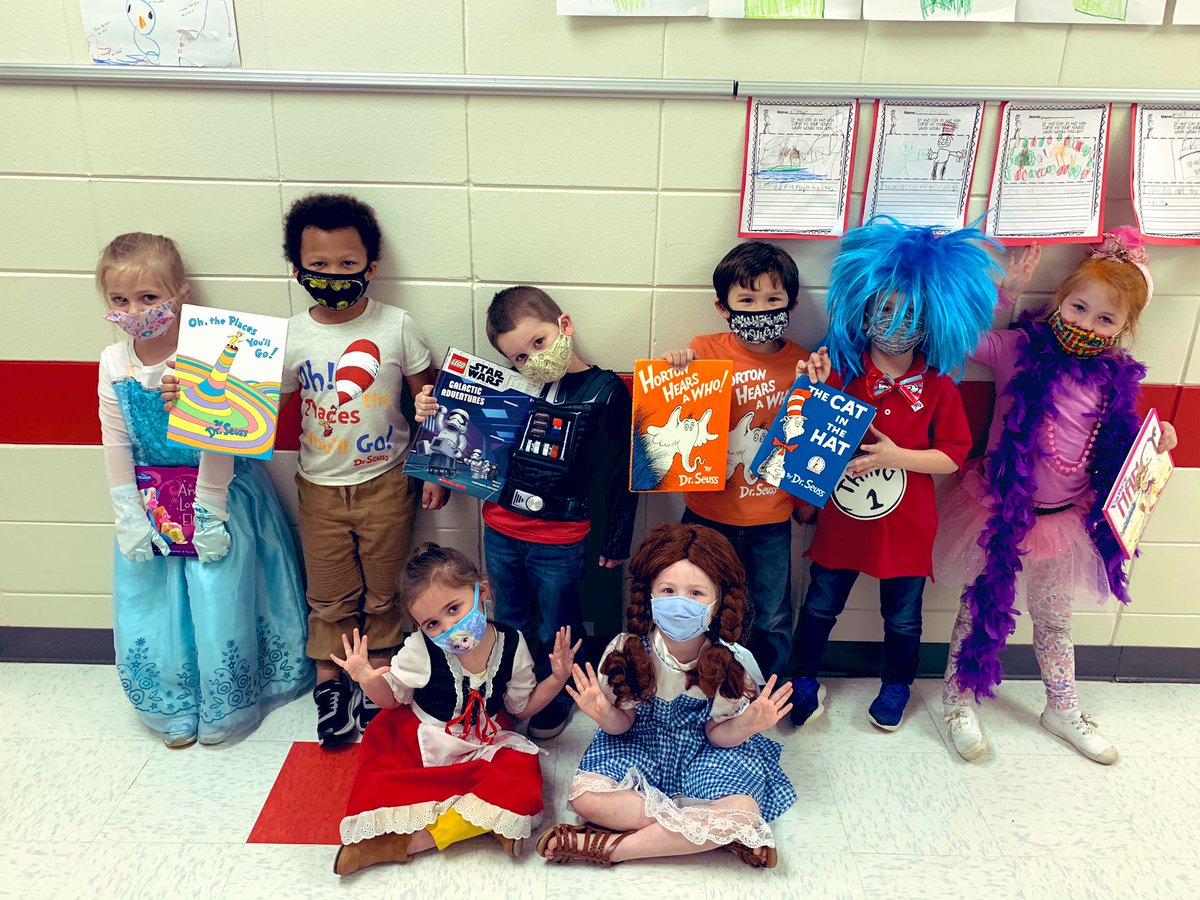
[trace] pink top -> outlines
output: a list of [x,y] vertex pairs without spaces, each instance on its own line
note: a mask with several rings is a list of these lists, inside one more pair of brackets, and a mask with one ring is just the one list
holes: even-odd
[[[1040,508],[1052,508],[1072,504],[1089,508],[1092,502],[1087,465],[1078,465],[1085,455],[1102,400],[1099,390],[1075,381],[1061,381],[1051,386],[1057,415],[1052,424],[1048,422],[1041,426],[1038,443],[1043,451],[1049,452],[1050,429],[1054,428],[1054,441],[1057,451],[1054,457],[1041,455],[1032,463],[1037,485],[1033,504]],[[1012,405],[1012,399],[1005,391],[1016,373],[1017,345],[1021,332],[1016,330],[989,331],[980,347],[971,354],[970,358],[993,369],[997,398],[990,427],[986,455],[990,455],[998,444],[1005,417]],[[988,491],[981,458],[968,464],[963,476],[963,486],[976,498],[986,502]],[[1068,474],[1062,470],[1073,468],[1075,472]]]

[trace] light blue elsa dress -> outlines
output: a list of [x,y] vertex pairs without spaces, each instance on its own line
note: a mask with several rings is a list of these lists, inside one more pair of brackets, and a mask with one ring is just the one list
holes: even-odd
[[[207,564],[193,558],[157,557],[145,562],[131,562],[114,548],[114,638],[117,667],[123,690],[145,724],[163,734],[195,730],[201,743],[216,743],[250,733],[270,710],[311,688],[314,667],[305,654],[307,607],[292,537],[276,494],[261,462],[238,457],[228,494],[226,526],[233,541],[226,557]],[[130,437],[135,465],[198,466],[200,452],[166,442],[167,418],[159,391],[144,387],[134,375],[134,361],[128,377],[113,379],[112,385]]]

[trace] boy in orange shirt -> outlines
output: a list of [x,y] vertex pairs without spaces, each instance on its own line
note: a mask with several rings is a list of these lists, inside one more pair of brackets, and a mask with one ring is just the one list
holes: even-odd
[[794,507],[792,496],[760,479],[751,470],[752,462],[794,379],[798,361],[808,359],[810,351],[783,336],[796,303],[799,285],[797,265],[785,251],[762,241],[739,244],[721,260],[714,271],[715,308],[728,323],[729,331],[696,337],[686,350],[667,351],[663,358],[680,368],[697,359],[730,359],[734,363],[726,489],[719,491],[686,493],[683,522],[709,526],[728,537],[746,568],[747,584],[755,615],[748,645],[765,675],[783,675],[791,654],[793,627],[791,600],[791,519]]

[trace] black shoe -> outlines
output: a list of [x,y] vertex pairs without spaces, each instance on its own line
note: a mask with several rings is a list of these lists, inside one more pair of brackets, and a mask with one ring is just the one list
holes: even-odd
[[550,704],[531,717],[529,721],[528,733],[530,737],[543,740],[557,737],[565,729],[569,716],[572,704],[557,702],[551,702]]
[[354,683],[352,687],[353,693],[351,704],[353,718],[359,730],[365,732],[366,728],[382,709],[364,692],[359,684]]
[[334,679],[318,684],[313,691],[313,697],[318,710],[317,727],[318,742],[323,746],[331,746],[352,740],[357,732],[352,709],[353,692],[350,685],[341,679]]

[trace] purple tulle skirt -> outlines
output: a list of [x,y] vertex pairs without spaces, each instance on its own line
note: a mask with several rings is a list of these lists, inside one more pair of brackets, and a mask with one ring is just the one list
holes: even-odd
[[[1060,512],[1038,516],[1033,528],[1022,543],[1023,567],[1015,582],[1017,609],[1027,610],[1026,599],[1031,581],[1036,580],[1038,591],[1069,592],[1074,607],[1095,607],[1112,599],[1104,564],[1087,533],[1084,522],[1085,510],[1077,505]],[[977,542],[985,527],[990,508],[965,487],[959,477],[944,481],[938,491],[939,525],[933,553],[934,573],[938,584],[964,586],[973,582],[984,566],[984,552]]]

